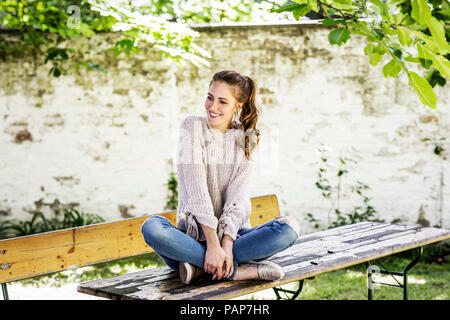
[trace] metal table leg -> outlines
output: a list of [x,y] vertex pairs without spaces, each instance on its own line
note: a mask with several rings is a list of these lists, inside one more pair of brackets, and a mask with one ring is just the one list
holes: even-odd
[[7,285],[6,283],[2,283],[1,285],[2,287],[3,299],[5,300],[9,300],[8,292],[7,289]]
[[[368,282],[368,300],[373,300],[373,290],[372,285],[375,283],[383,285],[387,285],[392,286],[403,288],[403,299],[406,300],[408,299],[408,293],[407,288],[408,282],[407,278],[409,269],[410,270],[417,264],[421,257],[423,252],[423,248],[422,246],[412,250],[417,250],[417,254],[413,261],[408,264],[402,272],[393,272],[387,269],[380,261],[376,259],[377,263],[378,263],[382,266],[383,270],[381,270],[373,265],[372,265],[370,261],[364,263],[367,268]],[[389,274],[398,284],[391,284],[373,281],[372,273],[375,271],[381,274]],[[403,284],[399,282],[395,276],[403,276]]]
[[[276,287],[272,288],[276,294],[277,300],[282,300],[284,299],[280,296],[279,292],[283,292],[284,293],[286,298],[283,300],[295,300],[298,295],[299,295],[303,288],[304,279],[301,280],[299,280],[299,286],[297,290],[295,291],[284,289],[280,287]],[[288,294],[292,294],[291,295],[289,298]]]

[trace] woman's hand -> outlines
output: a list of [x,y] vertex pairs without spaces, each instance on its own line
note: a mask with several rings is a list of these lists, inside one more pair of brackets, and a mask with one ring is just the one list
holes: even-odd
[[220,243],[215,229],[208,227],[204,225],[200,224],[204,233],[206,239],[207,245],[207,249],[205,255],[204,268],[203,268],[205,272],[213,275],[213,279],[218,276],[222,277],[223,273],[223,267],[226,256],[225,252],[222,248]]
[[224,250],[219,246],[211,246],[207,245],[207,250],[206,250],[204,266],[204,271],[210,274],[213,274],[213,281],[216,277],[219,281],[222,277],[223,273],[223,266],[226,258],[226,254]]
[[231,277],[233,273],[234,269],[233,250],[233,239],[228,235],[226,233],[222,239],[222,248],[224,251],[226,255],[223,268],[223,273],[222,277]]

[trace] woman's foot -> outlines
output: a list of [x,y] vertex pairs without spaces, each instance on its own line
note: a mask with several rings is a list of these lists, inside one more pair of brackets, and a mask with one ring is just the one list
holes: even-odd
[[233,280],[246,280],[255,279],[273,281],[280,280],[284,277],[285,273],[283,268],[279,265],[274,262],[268,260],[258,261],[250,261],[246,263],[239,265],[238,270]]
[[179,269],[180,279],[184,284],[188,284],[190,283],[204,273],[203,269],[197,267],[187,262],[180,262],[179,265]]

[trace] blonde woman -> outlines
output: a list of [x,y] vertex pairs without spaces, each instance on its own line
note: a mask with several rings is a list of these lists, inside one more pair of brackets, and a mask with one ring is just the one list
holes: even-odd
[[250,156],[259,143],[259,131],[256,127],[258,116],[258,110],[255,103],[256,85],[253,79],[230,70],[224,70],[214,74],[210,83],[205,103],[205,115],[190,115],[181,121],[177,157],[178,191],[177,226],[172,225],[166,218],[159,216],[151,216],[142,224],[142,233],[146,242],[159,254],[169,267],[179,272],[181,281],[187,284],[205,272],[211,275],[212,279],[243,280],[255,279],[266,280],[278,280],[284,277],[284,268],[267,258],[293,245],[299,234],[299,225],[293,217],[282,216],[254,228],[250,226],[251,203],[248,189],[251,176],[251,164]]

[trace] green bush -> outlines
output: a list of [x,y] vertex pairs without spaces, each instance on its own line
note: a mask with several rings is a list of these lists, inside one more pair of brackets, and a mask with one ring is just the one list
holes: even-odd
[[62,211],[58,210],[53,211],[53,217],[47,219],[41,211],[34,211],[32,217],[28,220],[18,221],[20,220],[14,219],[0,223],[0,239],[22,236],[45,232],[93,224],[106,221],[103,218],[97,215],[88,213],[80,212],[73,208],[64,208]]

